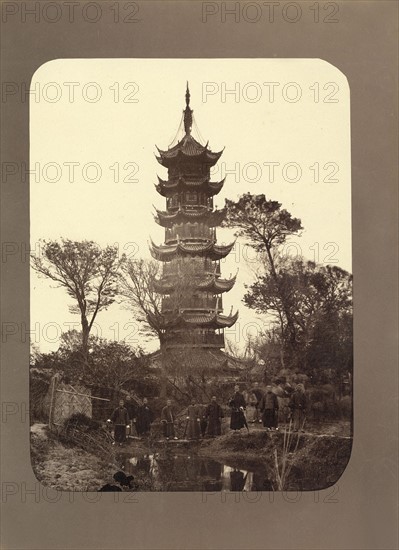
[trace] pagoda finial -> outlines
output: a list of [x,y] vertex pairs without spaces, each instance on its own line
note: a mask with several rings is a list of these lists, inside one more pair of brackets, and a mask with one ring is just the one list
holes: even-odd
[[188,81],[187,80],[186,87],[186,92],[185,96],[186,100],[186,106],[188,107],[190,103],[190,94]]
[[185,99],[186,99],[186,107],[184,111],[184,126],[186,135],[190,134],[191,133],[192,123],[192,115],[193,111],[191,110],[189,106],[190,102],[190,94],[188,82],[187,80]]

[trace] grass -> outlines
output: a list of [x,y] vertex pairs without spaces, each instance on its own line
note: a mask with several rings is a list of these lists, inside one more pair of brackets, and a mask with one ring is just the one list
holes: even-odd
[[[281,458],[279,462],[277,447],[274,448],[274,460],[275,474],[278,490],[282,491],[287,488],[287,481],[290,475],[294,462],[294,458],[298,448],[300,437],[300,432],[293,432],[292,427],[292,420],[290,420],[288,425],[283,432],[283,442]],[[294,442],[295,438],[296,433],[296,442]]]

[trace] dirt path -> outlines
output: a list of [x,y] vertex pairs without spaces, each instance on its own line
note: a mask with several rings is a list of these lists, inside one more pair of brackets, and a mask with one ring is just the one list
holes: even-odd
[[59,490],[70,491],[96,491],[106,483],[112,482],[112,475],[117,470],[115,464],[106,464],[99,458],[78,448],[67,448],[56,440],[52,435],[48,433],[47,426],[43,424],[34,424],[31,428],[31,457],[33,469],[38,480],[46,486]]

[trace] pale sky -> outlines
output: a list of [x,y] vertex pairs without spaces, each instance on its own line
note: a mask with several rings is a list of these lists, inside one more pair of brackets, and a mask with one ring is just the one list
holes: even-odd
[[[244,192],[263,193],[270,199],[277,200],[293,215],[300,218],[305,229],[286,252],[300,251],[306,258],[326,264],[331,263],[351,271],[350,99],[347,79],[336,67],[319,59],[161,59],[67,59],[48,62],[37,70],[31,83],[30,138],[31,178],[31,249],[40,238],[53,239],[93,240],[103,246],[118,243],[120,250],[130,256],[150,258],[148,243],[150,235],[156,244],[163,243],[163,229],[156,224],[152,216],[153,206],[165,210],[165,199],[154,190],[158,175],[167,180],[167,171],[155,160],[156,147],[166,150],[176,134],[184,107],[186,80],[190,83],[191,105],[200,133],[213,151],[225,150],[214,171],[213,181],[227,176],[224,188],[215,198],[216,207],[223,207],[225,198],[235,199]],[[61,332],[79,324],[79,316],[69,314],[67,293],[31,272],[31,312],[32,338],[42,351],[57,350]],[[244,347],[248,330],[253,333],[267,326],[267,321],[241,303],[245,283],[251,283],[255,262],[247,265],[244,260],[254,254],[238,241],[236,249],[222,262],[222,276],[227,277],[239,270],[236,286],[223,297],[225,313],[239,308],[239,322],[226,332],[226,336]],[[116,303],[96,318],[99,336],[126,340],[133,345],[139,343],[149,352],[157,349],[157,341],[145,342],[132,314]],[[218,241],[227,243],[234,239],[231,230],[218,229]]]

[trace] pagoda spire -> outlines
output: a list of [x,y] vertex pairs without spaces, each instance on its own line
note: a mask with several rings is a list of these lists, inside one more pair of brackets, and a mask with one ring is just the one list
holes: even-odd
[[186,107],[184,111],[184,126],[186,135],[192,134],[191,133],[192,125],[193,119],[192,121],[192,116],[193,110],[189,107],[190,101],[190,94],[188,82],[187,80],[185,99],[186,99]]

